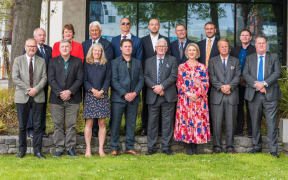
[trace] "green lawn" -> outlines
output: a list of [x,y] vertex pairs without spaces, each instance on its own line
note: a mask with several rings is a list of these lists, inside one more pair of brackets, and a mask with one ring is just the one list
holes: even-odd
[[55,159],[48,155],[46,160],[38,160],[30,154],[23,159],[18,159],[13,155],[0,155],[0,179],[78,179],[165,179],[169,179],[173,180],[178,179],[251,179],[288,179],[288,156],[284,154],[280,154],[280,159],[275,159],[266,153],[254,155],[244,154],[221,154],[217,155],[207,154],[194,156],[190,156],[182,154],[177,154],[172,156],[168,156],[163,154],[158,154],[150,156],[141,155],[136,157],[128,155],[123,155],[116,157],[107,156],[104,158],[100,158],[96,154],[93,158],[87,159],[82,156],[75,159],[65,156],[59,159]]

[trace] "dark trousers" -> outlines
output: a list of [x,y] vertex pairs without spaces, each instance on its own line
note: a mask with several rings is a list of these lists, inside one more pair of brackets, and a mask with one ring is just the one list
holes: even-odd
[[[43,103],[43,108],[42,112],[43,112],[41,115],[41,129],[44,134],[46,130],[46,114],[48,93],[48,85],[44,87],[45,97],[45,103]],[[30,110],[29,114],[29,118],[27,124],[27,126],[26,127],[28,132],[33,130],[33,114],[31,110]]]
[[112,118],[113,118],[111,122],[111,150],[119,150],[120,148],[120,140],[119,142],[120,134],[120,130],[122,118],[123,114],[125,114],[125,118],[126,138],[126,150],[134,150],[135,134],[135,129],[136,121],[138,110],[138,101],[136,104],[134,101],[130,103],[124,103],[112,102]]
[[175,108],[175,103],[173,102],[167,102],[165,98],[166,97],[158,96],[154,104],[148,105],[148,124],[147,139],[148,149],[154,150],[157,148],[155,147],[158,137],[158,133],[159,119],[161,119],[162,129],[162,150],[168,150],[170,147],[170,142],[172,138],[173,132],[173,124],[175,117],[175,112],[174,114]]
[[237,116],[237,105],[233,105],[229,104],[229,97],[226,95],[224,95],[221,103],[219,104],[211,104],[211,111],[213,115],[212,117],[213,127],[213,148],[217,148],[222,149],[221,141],[222,137],[222,123],[225,118],[225,122],[226,128],[225,126],[226,144],[226,148],[233,148],[234,137],[233,136],[234,125],[233,125]]
[[27,145],[26,128],[29,117],[30,109],[32,113],[33,123],[33,135],[34,133],[33,140],[33,149],[35,154],[41,152],[42,144],[42,139],[41,120],[44,103],[37,103],[32,99],[34,98],[30,97],[27,103],[21,104],[23,103],[16,103],[17,111],[17,115],[19,123],[19,152],[21,152],[26,153],[27,149]]
[[245,86],[243,86],[239,85],[239,98],[238,111],[237,115],[236,132],[234,133],[243,133],[245,117],[244,114],[245,116],[244,110],[244,106],[246,106],[246,118],[247,130],[247,134],[252,134],[252,128],[250,114],[248,106],[248,101],[244,99],[245,91]]
[[266,117],[267,131],[267,135],[269,144],[270,152],[278,152],[278,130],[277,117],[278,101],[267,101],[264,95],[259,92],[256,92],[253,100],[249,102],[249,108],[251,117],[252,127],[252,136],[253,148],[257,150],[261,150],[262,148],[261,124],[262,116],[262,111],[264,111],[265,119]]
[[[96,118],[95,117],[94,122],[92,128],[93,135],[94,134],[98,134],[99,128],[98,123],[98,119]],[[110,121],[109,120],[109,122],[110,122]]]
[[142,123],[142,129],[146,131],[147,133],[148,119],[148,105],[146,103],[146,94],[147,88],[144,84],[144,86],[142,90],[142,119],[141,117]]

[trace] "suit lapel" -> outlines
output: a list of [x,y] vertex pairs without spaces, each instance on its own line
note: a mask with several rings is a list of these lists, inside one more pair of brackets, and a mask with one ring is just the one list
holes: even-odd
[[69,63],[67,73],[66,80],[67,78],[68,77],[73,65],[73,60],[69,59]]
[[252,72],[254,77],[255,77],[256,81],[258,79],[257,76],[257,72],[258,68],[257,70],[258,66],[257,68],[258,62],[258,58],[256,52],[254,58],[252,58],[253,60],[251,65],[252,65],[253,68],[254,66],[254,71]]
[[22,61],[22,67],[25,73],[26,72],[27,72],[28,78],[29,80],[29,70],[28,66],[27,59],[26,55],[23,55],[23,61],[22,59],[23,63]]
[[153,56],[155,57],[151,63],[152,69],[153,69],[152,74],[153,72],[152,77],[156,78],[154,80],[156,83],[157,81],[157,56]]
[[131,59],[131,69],[132,67],[131,76],[131,81],[133,81],[134,77],[134,72],[136,69],[135,64],[136,66],[135,61],[136,60]]
[[270,60],[270,54],[266,53],[265,59],[265,63],[264,76],[264,81],[266,78],[268,73],[268,69],[270,62],[269,64]]
[[160,74],[161,80],[162,83],[163,77],[167,77],[165,76],[166,72],[166,67],[168,66],[169,67],[168,61],[168,57],[169,56],[165,55],[163,62],[161,76]]

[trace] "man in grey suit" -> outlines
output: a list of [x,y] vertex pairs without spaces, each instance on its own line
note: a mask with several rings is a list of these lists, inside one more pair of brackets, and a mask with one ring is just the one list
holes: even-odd
[[228,40],[224,39],[220,39],[218,42],[218,47],[220,55],[213,57],[209,62],[209,68],[208,68],[211,86],[210,100],[213,128],[213,153],[220,153],[222,149],[221,143],[222,133],[222,125],[223,119],[225,119],[226,131],[226,153],[235,153],[235,150],[233,144],[234,139],[233,134],[234,122],[236,122],[237,114],[237,106],[239,102],[239,94],[238,85],[240,81],[240,77],[241,73],[240,64],[238,59],[229,55],[229,44]]
[[172,155],[173,154],[170,148],[170,143],[173,133],[173,123],[175,115],[174,113],[175,109],[175,104],[177,101],[176,85],[177,73],[177,61],[175,57],[166,54],[168,48],[166,40],[163,37],[157,40],[156,49],[157,55],[146,60],[145,63],[144,77],[147,88],[147,97],[146,102],[148,105],[148,127],[147,136],[148,150],[147,155],[151,155],[156,153],[156,149],[155,145],[157,141],[158,135],[158,128],[159,116],[161,116],[162,130],[162,152],[168,155]]
[[35,39],[30,38],[26,40],[25,45],[25,49],[26,53],[23,55],[15,58],[12,71],[12,80],[16,86],[15,93],[15,101],[17,109],[17,113],[19,124],[19,151],[17,157],[22,158],[25,156],[27,149],[26,128],[29,117],[30,108],[32,110],[33,124],[33,144],[34,156],[41,159],[46,158],[41,154],[42,142],[42,137],[41,120],[45,98],[44,88],[47,82],[46,65],[44,59],[35,55],[37,51],[37,43]]
[[128,39],[123,39],[120,43],[121,54],[122,55],[111,61],[112,72],[111,87],[112,116],[111,133],[111,155],[115,156],[119,154],[120,146],[119,137],[120,139],[120,129],[123,113],[125,114],[126,140],[126,154],[136,155],[137,154],[134,149],[134,135],[135,128],[138,109],[138,105],[140,101],[140,92],[144,84],[144,80],[142,66],[141,61],[137,59],[132,57],[132,40]]
[[280,70],[281,66],[277,55],[267,52],[267,41],[265,37],[258,36],[255,40],[256,53],[247,56],[243,72],[243,77],[247,83],[245,94],[245,99],[248,100],[248,105],[250,113],[252,125],[252,135],[253,149],[248,153],[257,153],[262,151],[261,125],[262,115],[262,109],[266,118],[267,130],[267,134],[269,142],[270,153],[274,158],[279,158],[278,153],[278,141],[277,118],[278,100],[281,95],[278,80],[280,76]]

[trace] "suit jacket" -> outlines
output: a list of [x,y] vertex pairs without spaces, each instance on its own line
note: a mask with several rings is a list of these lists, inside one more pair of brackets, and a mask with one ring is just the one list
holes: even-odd
[[[177,70],[177,61],[175,57],[169,55],[165,55],[163,63],[163,68],[160,78],[161,76],[161,83],[160,83],[164,88],[164,95],[167,102],[176,102],[177,100],[177,92],[176,83],[178,71]],[[154,56],[146,60],[144,73],[145,83],[147,87],[146,102],[148,104],[154,104],[156,100],[157,96],[157,94],[153,91],[152,87],[157,84],[157,56]]]
[[[243,46],[236,46],[236,47],[231,49],[230,55],[236,58],[239,58],[239,54],[242,47]],[[247,56],[256,52],[256,50],[254,46],[250,44],[247,48],[248,50],[246,56],[247,58]]]
[[[200,56],[198,60],[201,63],[206,65],[207,67],[206,60],[206,40],[208,39],[203,39],[205,40],[200,41],[197,43],[199,47],[200,51]],[[214,42],[213,43],[212,48],[210,52],[210,58],[208,59],[212,59],[211,58],[219,55],[219,51],[217,45],[218,41],[219,40],[215,38]]]
[[[143,56],[143,49],[141,41],[141,39],[131,34],[131,39],[133,43],[133,47],[132,56],[133,57],[139,60],[142,60]],[[113,37],[111,42],[112,44],[113,49],[114,53],[114,58],[116,58],[122,55],[122,53],[120,49],[121,34],[120,36]]]
[[[156,55],[156,51],[154,51],[153,46],[151,39],[150,34],[148,35],[143,37],[141,40],[143,47],[143,61],[142,59],[143,69],[145,65],[145,60],[151,57]],[[163,38],[167,41],[168,49],[167,54],[170,54],[170,50],[169,48],[170,44],[170,40],[166,37],[161,35],[162,34],[159,34],[158,39]]]
[[[241,70],[239,61],[236,57],[229,56],[228,59],[226,67],[226,71],[225,72],[223,66],[222,61],[220,55],[210,58],[208,71],[209,73],[211,87],[210,98],[210,103],[215,104],[220,104],[222,101],[224,94],[221,90],[221,86],[226,84],[232,86],[231,87],[231,94],[227,96],[229,96],[229,104],[233,105],[237,105],[239,102],[239,94],[238,85],[240,81]],[[226,83],[224,81],[226,77]]]
[[136,98],[132,101],[136,103],[140,102],[140,98],[139,95],[142,88],[144,84],[144,80],[142,66],[141,61],[137,60],[137,59],[132,57],[131,60],[131,77],[127,66],[128,65],[124,61],[122,55],[111,61],[112,72],[111,87],[111,102],[114,102],[127,103],[127,102],[124,97],[126,93],[132,92],[136,92],[137,94]]
[[[101,36],[98,42],[99,43],[102,45],[105,53],[105,55],[108,61],[112,60],[114,58],[112,44],[107,40],[102,37]],[[92,40],[90,38],[89,40],[83,41],[82,44],[84,56],[84,59],[86,59],[87,54],[92,44]]]
[[[27,103],[29,99],[29,97],[27,89],[30,88],[29,67],[26,55],[22,55],[15,58],[12,71],[12,79],[16,87],[15,92],[15,97],[14,99],[15,103]],[[35,56],[33,72],[33,85],[35,89],[36,89],[38,93],[34,96],[34,101],[37,103],[44,103],[45,101],[45,97],[44,88],[47,82],[46,66],[45,61],[44,59],[36,55]]]
[[[281,74],[281,66],[277,54],[271,54],[267,51],[265,58],[264,80],[268,85],[269,86],[264,88],[266,88],[266,92],[265,96],[267,101],[273,101],[278,100],[281,96],[278,80]],[[258,61],[256,52],[246,57],[245,65],[244,68],[243,73],[243,77],[247,83],[244,98],[249,101],[252,101],[254,97],[256,90],[254,86],[254,82],[257,81],[258,77],[257,70],[257,65]]]
[[177,61],[178,66],[179,65],[187,61],[187,56],[186,58],[185,52],[186,48],[189,43],[193,43],[193,41],[192,41],[188,39],[187,39],[186,43],[184,47],[184,53],[182,59],[180,59],[180,54],[178,40],[173,41],[170,46],[170,51],[172,56],[176,57]]
[[63,60],[61,56],[58,56],[50,61],[48,71],[48,82],[51,88],[51,90],[49,102],[53,104],[63,104],[63,102],[60,97],[60,92],[66,90],[70,90],[71,92],[71,98],[68,102],[72,104],[76,104],[80,103],[82,99],[82,95],[81,88],[83,81],[83,65],[81,59],[77,58],[71,55],[69,61],[67,77],[65,79],[64,68],[64,64]]
[[[45,44],[43,44],[44,49],[45,57],[42,55],[39,49],[37,49],[36,55],[44,59],[46,63],[46,69],[48,69],[48,67],[49,61],[52,56],[52,48],[49,46]],[[25,49],[23,54],[27,53],[26,52]]]

